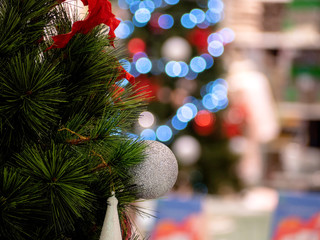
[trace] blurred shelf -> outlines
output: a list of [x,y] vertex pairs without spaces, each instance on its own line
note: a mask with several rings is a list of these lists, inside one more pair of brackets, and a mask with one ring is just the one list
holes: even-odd
[[286,119],[305,120],[319,120],[320,118],[320,103],[310,103],[290,102],[279,102],[278,105],[278,112],[280,119]]
[[306,30],[287,32],[246,32],[238,31],[235,28],[236,37],[233,43],[234,47],[245,48],[250,48],[273,49],[306,49],[304,50],[313,49],[320,49],[320,35],[318,32]]
[[275,188],[279,190],[287,190],[300,191],[319,190],[320,188],[320,173],[318,170],[317,172],[311,173],[295,173],[279,172],[275,172],[273,175],[272,179],[266,181],[265,184],[268,186]]
[[293,1],[294,0],[260,0],[261,2],[266,3],[289,3]]

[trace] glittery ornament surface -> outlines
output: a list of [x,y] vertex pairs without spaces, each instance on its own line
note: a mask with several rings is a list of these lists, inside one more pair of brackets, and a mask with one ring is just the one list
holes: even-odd
[[130,170],[134,182],[138,187],[138,191],[136,195],[138,198],[149,199],[154,199],[162,196],[166,193],[172,188],[176,181],[178,173],[178,165],[175,156],[169,148],[165,145],[156,141],[146,140],[147,147],[145,153],[146,153],[146,157],[144,161]]

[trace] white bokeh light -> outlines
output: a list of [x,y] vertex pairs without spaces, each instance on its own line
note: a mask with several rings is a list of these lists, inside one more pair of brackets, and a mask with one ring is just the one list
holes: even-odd
[[155,118],[153,114],[150,112],[146,111],[141,113],[138,121],[141,127],[145,128],[149,128],[150,127],[154,124],[155,120]]
[[192,51],[191,47],[187,40],[181,37],[174,36],[166,40],[162,46],[161,50],[162,56],[168,59],[168,60],[181,61],[187,61],[191,57]]
[[176,139],[176,140],[173,144],[172,149],[180,163],[186,166],[194,164],[199,158],[201,153],[201,148],[200,144],[197,139],[193,137],[188,135],[184,135]]

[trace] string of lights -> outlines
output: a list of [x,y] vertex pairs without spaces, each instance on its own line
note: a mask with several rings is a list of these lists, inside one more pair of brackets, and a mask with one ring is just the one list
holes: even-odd
[[[215,120],[214,113],[227,107],[228,103],[228,86],[226,81],[220,78],[210,82],[201,88],[201,100],[191,96],[186,97],[182,106],[177,109],[176,114],[169,119],[164,125],[156,125],[156,117],[150,112],[143,112],[139,118],[140,137],[146,140],[158,140],[165,143],[169,143],[178,132],[186,128],[189,122],[194,119],[194,124],[200,134],[205,132],[213,126]],[[214,63],[214,58],[220,57],[224,51],[224,46],[234,40],[234,32],[229,28],[224,28],[216,32],[210,34],[207,38],[207,52],[192,58],[188,62],[182,59],[186,58],[180,56],[181,60],[173,60],[166,57],[162,57],[158,59],[150,58],[146,52],[146,44],[141,38],[133,38],[128,41],[128,49],[132,56],[132,62],[122,58],[120,62],[127,71],[135,77],[139,77],[142,74],[150,74],[154,75],[165,74],[172,78],[184,78],[191,81],[197,78],[198,74],[213,67]],[[205,4],[198,2],[199,8],[195,8],[187,13],[182,13],[178,16],[173,16],[166,13],[155,13],[156,9],[178,4],[180,0],[118,0],[118,4],[120,8],[128,10],[132,13],[132,20],[123,20],[115,31],[116,36],[121,39],[129,38],[136,28],[144,27],[149,23],[151,26],[167,30],[178,24],[187,29],[199,28],[204,29],[216,24],[223,19],[223,14],[224,6],[222,0],[210,0]],[[175,41],[175,46],[182,46],[185,40],[178,37],[173,37],[163,44],[173,45],[173,41]],[[124,86],[129,83],[123,79],[120,86]],[[174,54],[174,48],[170,54]],[[181,54],[181,50],[177,51]]]

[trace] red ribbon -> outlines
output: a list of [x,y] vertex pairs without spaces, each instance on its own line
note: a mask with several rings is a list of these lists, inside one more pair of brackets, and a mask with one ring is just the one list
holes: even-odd
[[[54,42],[47,50],[55,48],[64,48],[72,38],[75,34],[80,33],[86,34],[94,28],[102,23],[109,26],[109,38],[111,41],[111,45],[114,47],[113,41],[115,37],[114,31],[118,26],[120,22],[118,19],[116,19],[114,14],[112,13],[111,4],[108,0],[81,0],[86,7],[88,4],[88,11],[89,13],[87,17],[83,20],[78,21],[73,24],[70,32],[66,34],[62,34],[54,36],[52,38]],[[66,0],[59,0],[58,3],[64,2]]]
[[135,77],[129,73],[121,66],[119,66],[120,75],[117,77],[117,81],[119,81],[124,78],[126,78],[133,86],[135,83]]
[[[88,6],[88,13],[87,17],[83,20],[77,21],[73,23],[71,31],[69,33],[57,35],[52,37],[54,42],[47,50],[58,48],[64,48],[72,38],[76,34],[78,33],[87,34],[94,28],[102,23],[109,26],[109,38],[111,41],[111,45],[114,47],[113,41],[116,37],[114,32],[120,23],[120,21],[114,17],[116,16],[112,12],[112,7],[111,3],[107,0],[81,0],[84,6]],[[121,66],[119,67],[120,73],[116,81],[122,80],[120,79],[126,78],[131,84],[135,84],[135,78],[130,74]],[[58,0],[58,4],[63,2],[66,0]]]

